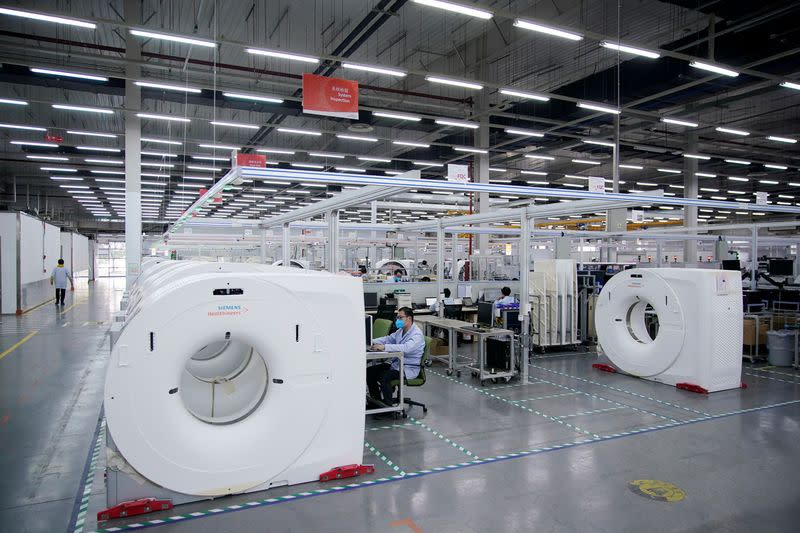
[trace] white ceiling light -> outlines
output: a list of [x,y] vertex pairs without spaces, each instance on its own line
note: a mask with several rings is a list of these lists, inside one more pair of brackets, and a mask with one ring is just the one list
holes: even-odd
[[141,162],[141,166],[143,167],[166,168],[174,168],[175,164],[166,163],[160,162]]
[[59,161],[69,161],[69,157],[57,156],[52,156],[32,155],[26,155],[26,158],[36,160]]
[[319,169],[323,169],[326,168],[322,165],[313,164],[307,163],[290,163],[291,166],[301,168]]
[[490,167],[489,170],[491,172],[506,172],[507,170],[506,168],[492,167]]
[[491,12],[475,8],[452,2],[440,0],[411,0],[415,3],[441,9],[452,12],[480,18],[486,20],[490,19],[494,16]]
[[725,159],[724,161],[727,163],[741,165],[750,165],[751,163],[750,161],[733,159]]
[[550,98],[546,96],[534,93],[527,92],[509,88],[502,88],[498,91],[504,95],[517,97],[525,99],[530,99],[544,102],[548,102]]
[[578,41],[584,38],[581,34],[563,30],[521,19],[515,19],[514,26],[516,27],[550,35],[563,38],[574,41]]
[[266,148],[259,148],[261,149],[256,149],[256,152],[263,153],[279,154],[290,155],[295,155],[295,151],[289,150],[278,149]]
[[699,126],[699,124],[694,122],[672,118],[662,117],[660,122],[671,124],[678,125],[695,128]]
[[186,165],[186,168],[192,170],[205,171],[214,172],[218,172],[222,170],[221,168],[203,166],[191,165]]
[[396,145],[413,147],[420,148],[428,148],[431,146],[430,145],[422,143],[407,141],[392,141],[392,144]]
[[555,159],[553,156],[541,155],[529,154],[525,154],[524,157],[526,158],[538,160],[545,160],[552,161]]
[[163,115],[146,113],[137,113],[136,116],[140,118],[168,121],[187,123],[191,122],[191,120],[187,118],[179,117],[175,117],[167,115]]
[[380,74],[384,74],[397,77],[404,77],[408,74],[400,70],[392,69],[381,67],[350,63],[345,62],[341,64],[345,69],[359,70],[374,73]]
[[[149,156],[158,157],[177,158],[179,156],[177,154],[173,154],[161,152],[141,151],[140,154],[142,155]],[[223,160],[227,161],[227,159]]]
[[353,167],[335,167],[336,170],[343,172],[354,172],[363,173],[367,171],[364,169]]
[[520,170],[520,173],[523,174],[530,175],[545,176],[549,173],[545,172],[537,171],[524,170]]
[[719,132],[725,133],[742,136],[748,136],[751,134],[750,133],[746,131],[729,128],[723,127],[716,127],[715,130]]
[[622,111],[616,108],[593,103],[585,102],[578,102],[577,106],[581,108],[602,112],[614,114],[620,114]]
[[211,177],[201,176],[185,175],[181,177],[183,178],[181,179],[186,179],[204,181],[213,181],[214,178]]
[[698,177],[712,178],[716,178],[717,176],[716,174],[699,172],[697,172],[694,174]]
[[33,131],[46,132],[47,130],[46,128],[30,126],[19,125],[13,124],[0,123],[0,128],[5,128],[21,130],[29,131]]
[[89,146],[76,146],[76,149],[80,150],[89,151],[111,152],[112,153],[120,153],[122,149],[112,148],[99,147]]
[[337,154],[326,153],[316,152],[309,152],[309,156],[315,157],[328,158],[341,159],[345,159],[345,155]]
[[50,15],[39,13],[16,9],[4,8],[0,8],[0,14],[30,19],[35,20],[55,23],[84,28],[89,29],[96,29],[96,24],[89,22],[76,19]]
[[64,167],[40,167],[40,170],[46,171],[61,172],[68,172],[72,173],[77,172],[77,169],[68,168]]
[[505,128],[505,132],[512,135],[516,135],[538,137],[544,137],[544,133],[539,132],[531,130],[514,128]]
[[635,47],[612,42],[610,41],[603,41],[599,44],[603,47],[648,58],[655,59],[659,58],[661,55],[655,52]]
[[168,140],[152,138],[148,138],[142,137],[140,142],[149,142],[154,143],[181,146],[183,142]]
[[317,136],[322,136],[321,132],[307,130],[288,128],[277,128],[277,132],[302,135]]
[[319,59],[313,57],[296,54],[270,50],[247,48],[245,52],[255,55],[265,56],[277,58],[316,64],[319,63]]
[[788,168],[787,166],[775,164],[764,164],[764,167],[772,169],[781,170],[787,170]]
[[562,185],[567,187],[576,188],[584,188],[584,185],[580,184],[567,183],[563,183]]
[[796,90],[800,90],[800,83],[796,83],[787,81],[780,84],[783,87],[794,89]]
[[23,106],[29,105],[28,104],[28,102],[20,100],[8,99],[4,98],[0,98],[0,104],[16,105]]
[[392,159],[387,159],[371,157],[366,157],[360,156],[356,158],[361,161],[371,162],[384,163],[390,163]]
[[239,150],[239,147],[235,146],[228,145],[208,144],[199,144],[198,146],[200,147],[218,150]]
[[244,129],[256,130],[260,129],[260,126],[251,124],[240,123],[236,122],[211,121],[210,121],[210,125],[211,124],[215,126],[226,127],[230,127]]
[[55,176],[51,176],[50,178],[51,180],[60,181],[83,181],[83,178],[79,177],[73,177]]
[[769,185],[778,185],[779,183],[778,181],[770,180],[765,180],[761,179],[763,180],[759,180],[759,183]]
[[[224,157],[204,156],[192,155],[191,158],[194,159],[208,161],[219,161],[228,162],[229,160],[228,158]],[[174,156],[169,156],[172,157]]]
[[442,163],[433,162],[417,161],[412,161],[412,164],[419,166],[431,166],[442,167],[445,165]]
[[749,178],[744,177],[730,176],[727,179],[731,181],[745,182],[749,182]]
[[448,78],[444,78],[439,76],[426,76],[425,79],[430,82],[465,88],[473,90],[482,90],[483,86],[479,84],[475,83],[452,79]]
[[258,102],[275,103],[279,104],[284,102],[284,100],[279,98],[245,94],[243,93],[223,92],[223,96],[230,98],[256,101]]
[[686,158],[696,159],[701,160],[710,160],[710,156],[709,156],[698,154],[683,153],[682,156]]
[[52,108],[56,109],[65,110],[94,113],[101,114],[113,114],[113,110],[107,109],[97,108],[91,107],[70,105],[60,104],[52,104]]
[[603,146],[607,147],[611,147],[613,148],[616,146],[615,143],[609,141],[595,140],[589,139],[585,139],[581,141],[586,144]]
[[453,148],[455,151],[462,152],[472,153],[483,154],[489,154],[488,150],[481,149],[468,147],[455,147]]
[[95,81],[107,82],[108,78],[107,77],[84,74],[80,73],[63,71],[31,67],[29,70],[34,73],[41,74],[63,77],[65,77]]
[[421,121],[421,117],[410,115],[408,115],[391,112],[373,111],[372,114],[377,117],[390,118],[401,120],[405,120],[410,121],[417,122]]
[[215,48],[218,44],[213,41],[201,39],[186,37],[140,29],[130,29],[129,33],[136,36],[186,44],[210,48]]
[[715,65],[698,61],[693,61],[689,63],[692,67],[708,71],[727,76],[732,77],[737,77],[739,73],[730,69],[725,68]]
[[84,136],[100,137],[105,138],[117,138],[117,135],[113,134],[96,132],[81,131],[75,130],[67,130],[68,134]]
[[336,134],[336,137],[340,139],[367,142],[378,142],[379,139],[372,137],[359,136],[342,134]]
[[125,175],[125,172],[121,171],[103,170],[91,170],[90,173],[95,174],[100,174],[119,175]]
[[590,160],[576,159],[575,159],[570,160],[574,163],[590,165],[600,165],[601,163],[602,162]]
[[657,168],[657,171],[666,173],[675,174],[680,174],[681,172],[680,170],[663,168]]
[[462,127],[470,129],[477,129],[479,126],[479,124],[469,121],[464,121],[452,119],[436,119],[435,122],[436,124],[450,126],[458,127]]
[[775,136],[768,136],[767,139],[771,141],[784,143],[793,144],[797,143],[797,140],[795,139],[785,137]]
[[21,145],[38,147],[47,148],[58,148],[60,145],[53,143],[47,143],[28,141],[10,141],[10,144],[17,145]]

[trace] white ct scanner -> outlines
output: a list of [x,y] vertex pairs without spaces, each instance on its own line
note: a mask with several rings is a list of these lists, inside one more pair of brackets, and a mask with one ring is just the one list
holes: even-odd
[[148,497],[169,498],[176,504],[207,498],[311,481],[330,468],[362,462],[364,422],[363,288],[358,278],[267,265],[173,261],[149,265],[131,292],[129,314],[113,348],[106,378],[104,405],[108,431],[107,502],[109,507],[122,502]]
[[[614,275],[603,288],[598,298],[595,314],[595,320],[598,342],[611,363],[624,373],[671,385],[688,384],[692,389],[713,392],[741,387],[743,319],[741,277],[738,271],[663,268],[643,269],[634,268]],[[655,338],[650,338],[644,317],[651,312],[657,316],[658,330]]]

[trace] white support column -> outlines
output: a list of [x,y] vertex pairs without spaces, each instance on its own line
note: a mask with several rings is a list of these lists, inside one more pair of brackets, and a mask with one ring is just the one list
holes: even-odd
[[[142,236],[141,190],[141,121],[135,114],[141,110],[141,92],[135,81],[141,79],[141,70],[137,63],[141,60],[141,46],[139,40],[129,37],[126,41],[126,60],[125,107],[125,225],[126,263],[126,286],[130,287],[139,275],[141,268]],[[125,0],[124,7],[125,23],[130,26],[139,26],[141,3],[135,0]]]
[[458,253],[457,249],[458,245],[458,235],[455,231],[451,236],[452,240],[451,245],[452,268],[451,266],[452,296],[453,298],[457,297],[457,288],[459,282],[457,265],[458,261]]
[[[481,149],[488,149],[490,142],[490,118],[488,113],[489,107],[487,91],[481,91],[482,94],[478,96],[478,112],[481,116],[475,136],[475,147]],[[489,184],[490,172],[490,156],[486,154],[479,154],[474,157],[473,181],[482,184]],[[477,250],[479,258],[489,254],[489,234],[477,234]],[[489,193],[477,193],[473,197],[477,196],[477,212],[486,213],[490,211]],[[479,261],[480,267],[477,271],[477,278],[482,281],[486,279],[485,262]],[[479,63],[484,66],[485,61]],[[489,227],[485,224],[480,227]]]
[[[436,283],[437,289],[437,298],[443,293],[444,287],[444,230],[440,221],[437,226],[437,236],[436,234],[437,242],[437,279]],[[438,309],[438,316],[443,318],[443,306],[442,302],[439,302]]]
[[267,229],[263,228],[260,228],[260,261],[263,265],[267,263],[267,239],[266,237],[267,233]]
[[[698,196],[698,179],[696,175],[698,168],[698,161],[694,158],[684,158],[684,198],[691,198],[696,199]],[[697,241],[693,239],[687,239],[684,243],[684,266],[692,266],[696,265],[698,259],[697,250]],[[683,207],[683,213],[684,226],[689,227],[696,227],[698,224],[698,210],[697,206],[687,206]],[[690,153],[696,153],[697,149],[697,132],[691,131],[687,133],[687,151]],[[696,235],[696,233],[689,233],[689,235]]]
[[328,229],[328,245],[327,270],[332,273],[338,272],[338,259],[339,237],[339,210],[334,210],[327,213]]
[[520,356],[521,382],[527,384],[529,375],[528,360],[529,355],[530,323],[529,318],[530,310],[529,283],[530,261],[530,246],[531,220],[528,218],[527,213],[523,212],[520,221],[520,242],[519,246],[520,262],[520,289],[519,293],[520,297],[520,301],[519,316],[521,327],[520,331],[522,340],[522,347]]
[[758,261],[758,226],[754,225],[752,227],[751,256],[751,289],[755,290],[757,286],[758,276],[757,277]]
[[282,264],[285,268],[289,268],[291,265],[291,257],[290,226],[288,223],[282,225]]
[[[371,233],[371,237],[372,243],[370,247],[370,262],[367,266],[368,269],[374,266],[377,262],[377,247],[375,243],[377,239],[377,232],[373,230]],[[370,204],[370,219],[373,226],[377,223],[377,201],[372,201]]]

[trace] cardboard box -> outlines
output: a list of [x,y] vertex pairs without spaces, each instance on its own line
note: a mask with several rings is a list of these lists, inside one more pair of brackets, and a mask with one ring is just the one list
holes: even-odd
[[758,334],[756,337],[756,320],[753,318],[744,318],[743,323],[743,344],[747,346],[764,345],[767,343],[767,332],[769,329],[769,318],[766,317],[760,321]]

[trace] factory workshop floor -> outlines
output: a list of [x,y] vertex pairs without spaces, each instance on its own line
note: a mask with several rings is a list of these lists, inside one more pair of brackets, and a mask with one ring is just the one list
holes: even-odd
[[170,511],[97,524],[94,515],[104,507],[102,390],[109,346],[106,328],[122,289],[122,280],[100,280],[89,288],[82,281],[63,309],[47,304],[20,317],[4,316],[0,322],[0,467],[0,531],[122,531],[149,528],[166,531],[425,531],[678,531],[723,530],[794,531],[800,497],[800,372],[748,363],[742,372],[747,388],[700,396],[655,383],[592,370],[593,354],[569,352],[535,357],[528,382],[479,385],[467,372],[450,378],[438,364],[430,369],[426,386],[408,391],[430,408],[426,415],[415,407],[407,419],[366,420],[364,463],[376,464],[376,474],[327,484],[312,483],[179,506]]

